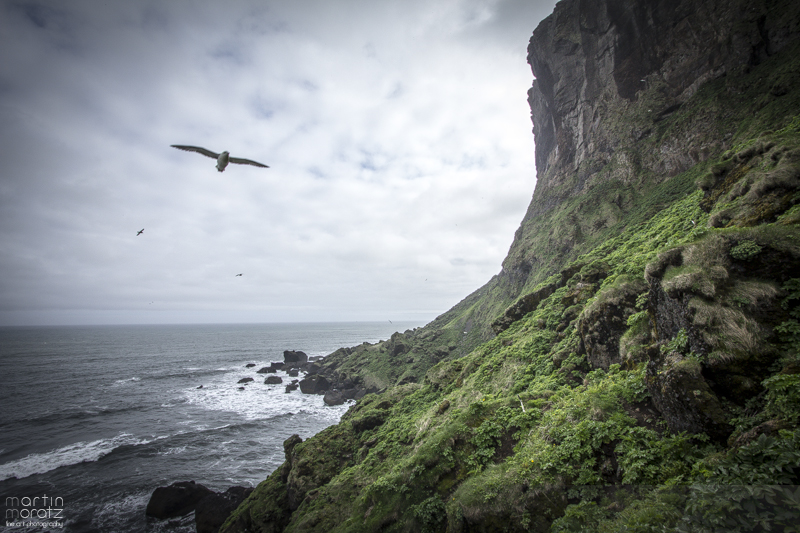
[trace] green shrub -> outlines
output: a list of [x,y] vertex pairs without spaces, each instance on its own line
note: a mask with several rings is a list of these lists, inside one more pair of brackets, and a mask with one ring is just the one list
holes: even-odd
[[446,510],[445,505],[440,498],[433,496],[410,508],[413,515],[417,520],[423,524],[422,532],[426,533],[439,530],[446,519]]
[[750,259],[759,253],[763,248],[751,240],[743,240],[736,246],[730,249],[730,256],[735,259],[745,261]]

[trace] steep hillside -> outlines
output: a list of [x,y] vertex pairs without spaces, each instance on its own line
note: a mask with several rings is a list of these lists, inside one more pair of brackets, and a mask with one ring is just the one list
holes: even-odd
[[425,328],[398,334],[382,343],[338,350],[319,369],[336,383],[352,382],[379,392],[362,397],[336,425],[304,442],[296,436],[285,442],[286,461],[231,516],[221,531],[794,531],[800,521],[800,163],[800,4],[780,1],[562,0],[533,33],[528,55],[536,80],[529,94],[536,138],[538,180],[533,199],[499,275]]

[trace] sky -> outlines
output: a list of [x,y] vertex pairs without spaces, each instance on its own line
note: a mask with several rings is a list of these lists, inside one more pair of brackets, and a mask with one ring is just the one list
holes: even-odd
[[[257,0],[201,1],[0,0],[0,326],[27,325],[376,321],[429,322],[498,274],[535,188],[534,142],[526,93],[533,79],[526,57],[527,42],[539,21],[551,13],[556,0]],[[270,165],[268,169],[232,164],[221,174],[210,157],[174,149],[171,144],[195,145]]]

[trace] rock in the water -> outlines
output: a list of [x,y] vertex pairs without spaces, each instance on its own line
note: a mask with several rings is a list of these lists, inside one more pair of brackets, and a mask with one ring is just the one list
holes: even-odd
[[242,384],[242,383],[246,383],[254,381],[254,378],[250,377],[246,377],[239,380],[237,383]]
[[282,382],[282,378],[278,376],[270,376],[265,379],[264,383],[267,384],[281,384]]
[[292,383],[287,385],[286,384],[285,393],[289,393],[293,391],[298,389],[299,385],[296,383]]
[[325,404],[330,406],[339,405],[343,404],[345,399],[340,391],[329,391],[325,393],[323,400]]
[[270,368],[272,368],[276,370],[283,369],[285,365],[285,363],[283,362],[271,362],[270,364]]
[[245,368],[251,368],[256,366],[256,364],[254,363],[249,363],[245,365]]
[[288,372],[287,372],[290,377],[297,377],[299,374],[299,369],[295,368],[288,370]]
[[193,481],[175,482],[169,486],[156,488],[149,501],[146,508],[146,515],[161,519],[183,516],[195,510],[199,501],[215,492],[204,486]]
[[254,490],[251,488],[247,488],[239,486],[229,488],[225,493],[213,493],[206,496],[197,503],[195,514],[195,521],[197,533],[217,533],[220,527],[228,517],[246,498]]
[[305,378],[299,382],[301,392],[305,394],[321,394],[330,389],[330,383],[324,376],[312,375]]
[[284,353],[284,361],[287,363],[296,363],[307,362],[308,358],[307,354],[301,351],[286,350]]
[[276,371],[274,368],[270,367],[263,367],[256,372],[260,374],[269,373],[276,373]]

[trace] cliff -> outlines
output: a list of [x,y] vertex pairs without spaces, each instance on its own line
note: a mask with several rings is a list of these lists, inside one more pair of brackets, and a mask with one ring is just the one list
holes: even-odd
[[336,425],[303,442],[296,436],[285,443],[286,461],[230,517],[221,531],[750,531],[787,530],[800,522],[796,486],[800,484],[800,135],[800,4],[788,1],[562,0],[533,33],[527,55],[536,79],[529,93],[536,142],[537,186],[500,274],[429,325],[379,343],[340,350],[327,357],[318,370],[333,383],[379,391],[362,397]]

